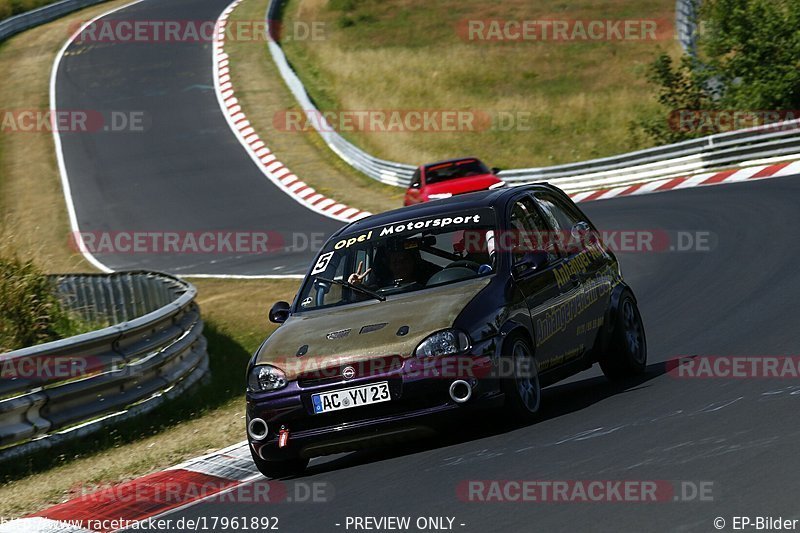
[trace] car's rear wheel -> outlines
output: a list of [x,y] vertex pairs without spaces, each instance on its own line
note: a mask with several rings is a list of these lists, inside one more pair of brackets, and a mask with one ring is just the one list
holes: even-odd
[[280,478],[290,477],[302,474],[305,470],[309,462],[309,459],[299,458],[276,461],[266,461],[257,455],[250,445],[250,451],[254,462],[258,470],[266,477],[275,479]]
[[606,376],[612,380],[620,380],[645,373],[647,359],[647,349],[645,332],[640,313],[633,297],[630,293],[626,292],[621,297],[611,340],[605,353],[600,359],[600,366]]
[[541,389],[537,366],[531,349],[526,341],[520,337],[513,337],[508,344],[505,355],[511,364],[513,375],[503,379],[506,401],[505,405],[514,415],[526,419],[533,418],[539,409],[541,398]]

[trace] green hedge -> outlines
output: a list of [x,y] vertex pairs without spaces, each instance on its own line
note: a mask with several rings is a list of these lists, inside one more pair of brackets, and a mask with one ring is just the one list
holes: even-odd
[[0,0],[0,20],[2,20],[21,13],[55,2],[55,0]]

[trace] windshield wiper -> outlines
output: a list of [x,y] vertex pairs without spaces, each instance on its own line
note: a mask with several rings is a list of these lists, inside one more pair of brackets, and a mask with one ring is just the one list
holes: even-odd
[[317,276],[316,280],[324,282],[337,284],[349,289],[357,291],[369,296],[380,301],[384,301],[387,299],[385,297],[373,291],[363,287],[359,285],[355,285],[345,281],[339,280],[329,279]]

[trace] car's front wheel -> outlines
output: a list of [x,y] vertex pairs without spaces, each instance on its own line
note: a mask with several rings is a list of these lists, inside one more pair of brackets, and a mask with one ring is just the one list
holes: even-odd
[[514,414],[524,419],[531,419],[538,412],[541,400],[541,389],[537,366],[531,349],[526,341],[520,337],[511,338],[505,354],[507,360],[511,363],[512,375],[506,376],[503,381],[506,400],[505,404]]
[[611,340],[605,353],[600,359],[600,366],[606,376],[612,380],[620,380],[645,373],[647,358],[647,350],[645,332],[640,313],[632,294],[626,292],[622,296],[618,309]]
[[275,479],[280,478],[290,477],[302,474],[305,470],[309,462],[309,459],[298,458],[276,461],[266,461],[257,455],[250,445],[250,451],[254,462],[258,470],[266,477]]

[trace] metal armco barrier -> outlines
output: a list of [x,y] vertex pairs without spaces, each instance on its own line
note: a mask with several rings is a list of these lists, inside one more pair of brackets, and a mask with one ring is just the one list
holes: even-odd
[[800,157],[800,119],[774,126],[770,125],[746,130],[734,131],[611,157],[550,167],[509,170],[499,173],[500,177],[512,184],[521,184],[539,181],[549,181],[570,193],[607,187],[616,187],[673,177],[684,176],[713,169],[734,166],[744,162],[762,159]]
[[149,411],[199,381],[208,371],[208,359],[202,321],[195,301],[196,289],[191,284],[165,274],[149,272],[55,276],[60,297],[70,309],[91,321],[108,320],[115,325],[69,338],[10,352],[0,355],[0,461],[71,438],[77,438],[114,422]]
[[[781,123],[780,129],[770,126],[730,132],[610,157],[555,166],[505,170],[499,173],[499,177],[514,185],[543,181],[548,181],[570,193],[605,187],[615,187],[680,176],[743,163],[759,159],[785,159],[800,158],[800,121]],[[376,158],[346,140],[320,119],[321,113],[312,102],[299,78],[292,69],[273,32],[273,25],[281,18],[282,0],[271,0],[267,13],[267,22],[270,28],[269,51],[286,84],[328,147],[353,167],[370,177],[385,184],[406,187],[410,184],[415,166]],[[693,13],[700,0],[677,0],[676,24],[682,45],[690,51],[694,45],[695,30]]]
[[58,2],[16,15],[0,22],[0,42],[5,40],[21,32],[26,30],[54,20],[77,10],[108,1],[106,0],[63,0]]

